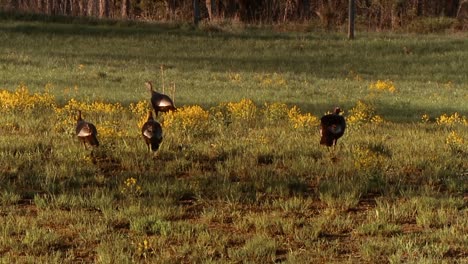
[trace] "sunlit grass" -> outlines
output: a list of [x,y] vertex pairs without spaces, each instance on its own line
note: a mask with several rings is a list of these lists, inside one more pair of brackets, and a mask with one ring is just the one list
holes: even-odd
[[[236,102],[224,102],[209,109],[196,105],[180,106],[177,112],[165,113],[158,117],[166,134],[158,157],[148,156],[143,141],[139,136],[141,123],[150,107],[149,102],[139,101],[128,106],[102,101],[84,102],[71,98],[61,105],[49,92],[31,93],[24,84],[17,92],[0,91],[8,101],[8,107],[2,108],[1,167],[2,186],[8,190],[1,194],[1,203],[11,211],[1,218],[16,217],[26,200],[29,207],[42,213],[67,211],[82,215],[79,221],[60,216],[70,227],[55,223],[52,227],[38,219],[33,226],[16,228],[25,234],[17,237],[8,224],[0,244],[10,260],[19,260],[14,256],[21,250],[26,250],[27,256],[34,258],[46,249],[55,248],[58,255],[40,255],[45,259],[64,259],[61,254],[78,250],[75,246],[63,246],[77,239],[74,230],[82,230],[94,221],[95,216],[82,213],[88,211],[107,215],[96,232],[100,238],[78,244],[98,246],[96,251],[84,250],[82,254],[91,260],[151,260],[160,259],[201,260],[226,259],[260,261],[311,258],[310,254],[300,251],[304,247],[325,246],[331,260],[341,255],[334,248],[342,244],[323,246],[325,238],[337,236],[351,237],[362,246],[345,246],[349,252],[357,252],[370,262],[390,253],[392,259],[401,259],[406,246],[397,241],[389,246],[379,243],[380,236],[404,236],[407,228],[437,231],[453,226],[463,229],[468,224],[464,220],[462,196],[467,187],[464,177],[468,171],[466,141],[466,116],[457,113],[425,118],[412,124],[392,123],[379,114],[379,105],[372,97],[356,101],[353,107],[345,112],[350,128],[336,148],[327,149],[319,145],[318,117],[280,102],[263,103],[247,99]],[[76,109],[85,109],[85,118],[96,123],[103,144],[92,152],[82,150],[73,133]],[[414,247],[428,252],[428,258],[434,260],[458,259],[449,252],[462,252],[459,247],[434,244],[429,248]],[[131,237],[102,236],[105,232],[132,232]],[[116,255],[110,254],[110,238],[120,240]],[[375,206],[363,207],[368,197],[375,197]],[[235,237],[226,237],[225,228],[238,233]],[[432,206],[434,197],[441,197],[440,205]],[[166,249],[175,247],[179,253],[168,254]],[[223,244],[210,240],[216,237],[228,245]],[[59,120],[56,124],[50,124],[45,120]],[[359,212],[354,216],[348,214],[349,210]],[[29,122],[32,116],[36,116],[37,122]],[[419,194],[429,198],[420,201]],[[200,222],[195,228],[189,222]],[[32,104],[25,107],[22,99]],[[146,212],[152,212],[152,216],[144,216]],[[208,253],[202,247],[212,248]]]

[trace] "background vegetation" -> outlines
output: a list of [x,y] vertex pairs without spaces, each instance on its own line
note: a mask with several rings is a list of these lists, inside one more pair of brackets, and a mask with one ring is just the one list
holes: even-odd
[[[0,254],[4,263],[24,262],[175,263],[287,262],[291,263],[332,262],[465,262],[468,257],[467,161],[468,119],[467,45],[465,33],[445,35],[401,35],[377,33],[362,34],[354,41],[347,41],[344,35],[315,32],[281,32],[230,24],[215,31],[210,27],[193,28],[187,24],[94,23],[23,21],[3,17],[0,27],[0,214]],[[150,80],[168,94],[174,94],[179,111],[158,117],[164,128],[164,141],[157,155],[149,154],[138,130],[149,106],[149,96],[144,87],[144,80]],[[349,127],[335,150],[319,146],[318,118],[336,105],[342,106]],[[73,134],[74,124],[73,115],[78,108],[83,110],[84,118],[98,126],[101,147],[91,150],[84,150]]]
[[[195,13],[205,24],[216,25],[230,23],[263,24],[298,24],[307,30],[314,29],[340,30],[346,27],[348,15],[348,0],[321,0],[315,1],[303,0],[159,0],[11,0],[0,0],[0,10],[17,13],[38,14],[57,16],[80,17],[108,19],[123,19],[151,21],[193,22]],[[462,0],[356,0],[356,10],[358,27],[365,30],[386,30],[420,32],[437,32],[449,29],[466,30],[468,22],[468,1]]]

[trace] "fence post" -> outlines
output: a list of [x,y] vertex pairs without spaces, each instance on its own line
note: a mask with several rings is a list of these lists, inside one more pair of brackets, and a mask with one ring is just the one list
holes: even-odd
[[348,35],[348,39],[354,39],[355,13],[355,0],[349,0],[349,4],[348,11],[349,16]]
[[200,16],[199,1],[197,0],[193,0],[194,16],[194,22],[195,26],[197,26],[199,22],[200,18]]

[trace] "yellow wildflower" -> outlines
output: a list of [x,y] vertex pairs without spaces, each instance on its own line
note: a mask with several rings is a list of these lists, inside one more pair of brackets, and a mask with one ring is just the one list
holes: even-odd
[[286,104],[277,102],[273,102],[275,103],[265,103],[264,106],[263,111],[265,118],[266,116],[267,121],[274,122],[288,118],[288,108]]
[[383,80],[378,80],[374,83],[372,83],[370,84],[370,88],[371,90],[382,91],[387,91],[393,93],[397,90],[396,89],[394,83],[391,81],[387,80],[381,81]]
[[37,93],[31,94],[28,89],[23,83],[16,88],[15,92],[11,92],[6,90],[0,90],[0,110],[4,111],[17,110],[23,111],[26,110],[30,110],[36,108],[47,108],[55,106],[55,97],[48,91],[47,86],[44,93]]
[[126,194],[132,196],[138,196],[142,194],[142,190],[141,186],[138,185],[136,179],[132,177],[129,178],[128,178],[123,182],[123,186],[121,190],[122,195],[123,194]]
[[231,103],[231,102],[227,104],[227,108],[233,120],[246,121],[251,121],[255,119],[256,115],[257,109],[253,101],[249,99],[242,99],[240,102],[236,103]]
[[350,110],[350,114],[347,118],[347,123],[351,125],[371,122],[376,123],[381,123],[383,122],[383,118],[377,115],[375,115],[375,107],[370,104],[364,102],[360,100],[355,104],[357,105]]
[[199,105],[195,105],[193,106],[186,106],[179,108],[174,112],[169,112],[165,114],[163,126],[167,128],[173,128],[178,129],[186,133],[190,132],[190,133],[195,135],[205,133],[209,128],[209,113],[201,108]]
[[464,145],[464,140],[457,132],[453,131],[452,130],[448,136],[447,136],[446,140],[446,144],[449,145]]
[[461,124],[468,125],[468,118],[459,114],[459,113],[456,112],[451,115],[443,114],[440,117],[436,118],[436,123],[439,125],[448,125]]
[[422,122],[424,123],[428,123],[430,120],[430,116],[427,114],[423,114],[421,117]]
[[314,128],[315,127],[319,124],[319,119],[309,113],[306,114],[302,114],[300,110],[297,106],[293,106],[288,112],[288,116],[290,121],[292,125],[295,129]]
[[384,122],[384,119],[379,115],[374,115],[371,119],[371,123],[373,123],[380,124]]

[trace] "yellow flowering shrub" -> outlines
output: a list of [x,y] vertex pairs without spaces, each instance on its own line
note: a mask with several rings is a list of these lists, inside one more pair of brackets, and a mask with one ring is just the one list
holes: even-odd
[[451,131],[446,138],[445,142],[446,144],[452,151],[459,152],[463,150],[465,145],[465,141],[463,137],[460,136],[457,132],[453,131]]
[[424,123],[429,123],[430,119],[430,116],[427,114],[423,114],[421,117],[421,122]]
[[136,118],[138,118],[137,125],[138,129],[139,127],[140,129],[147,120],[147,117],[148,111],[152,109],[152,108],[148,100],[144,100],[136,103],[131,103],[129,107],[129,110],[133,113]]
[[302,114],[300,110],[297,106],[293,106],[288,112],[288,116],[292,126],[296,129],[307,129],[314,128],[320,124],[320,120],[316,117],[309,113],[306,114]]
[[459,136],[457,132],[453,131],[452,130],[448,136],[447,136],[446,140],[446,144],[451,145],[460,145],[464,144],[464,141],[462,137]]
[[151,106],[148,100],[141,100],[136,103],[132,103],[129,105],[129,109],[134,115],[139,116],[147,113],[147,111],[151,109]]
[[380,123],[384,122],[383,118],[380,116],[375,114],[375,107],[372,105],[359,100],[356,104],[350,111],[350,113],[347,118],[347,123],[351,125],[358,124],[366,123],[370,122],[375,123]]
[[108,103],[104,102],[96,101],[89,103],[84,102],[76,100],[77,99],[72,98],[61,108],[56,108],[56,112],[75,112],[80,109],[82,112],[94,113],[109,114],[113,114],[120,113],[125,109],[120,103]]
[[[115,115],[120,114],[126,110],[120,103],[108,103],[104,102],[96,101],[89,103],[84,102],[71,98],[63,107],[59,107],[55,106],[54,109],[56,116],[56,121],[54,127],[55,131],[60,132],[64,132],[73,133],[72,130],[76,124],[77,110],[81,110],[83,119],[85,119],[87,114]],[[113,134],[116,135],[121,135],[126,134],[121,131],[110,128],[113,127],[117,127],[117,121],[114,121],[112,125],[109,120],[109,122],[107,125],[95,124],[98,130],[98,134],[103,134],[104,136]]]
[[196,105],[192,106],[185,106],[177,109],[177,111],[165,113],[163,125],[165,128],[172,129],[176,131],[181,131],[189,134],[196,135],[203,134],[209,130],[209,113],[201,108],[200,106]]
[[286,120],[288,117],[288,113],[289,111],[287,105],[283,103],[275,102],[273,103],[265,103],[263,108],[262,111],[267,121],[272,122],[274,122],[282,120]]
[[49,108],[55,106],[55,98],[46,88],[46,91],[42,93],[37,93],[31,94],[28,89],[26,85],[20,84],[14,92],[12,92],[5,90],[0,90],[0,110],[3,111],[19,110],[21,111],[30,110],[36,108]]
[[91,108],[94,112],[106,114],[116,114],[120,113],[124,111],[124,107],[119,103],[108,103],[96,101],[90,104],[91,106]]
[[137,120],[136,124],[137,128],[141,129],[146,122],[147,122],[148,118],[147,113],[145,114],[140,116]]
[[235,103],[231,102],[227,103],[227,108],[230,115],[233,120],[241,121],[245,121],[247,122],[255,120],[257,111],[257,108],[253,101],[249,99],[243,99],[239,102]]
[[378,115],[374,115],[373,117],[372,115],[371,121],[370,119],[371,123],[374,123],[379,124],[384,122],[385,121],[382,116]]
[[396,90],[395,86],[393,82],[389,80],[378,80],[375,82],[370,84],[370,90],[379,91],[387,91],[391,93],[394,93]]
[[443,114],[440,117],[436,118],[436,123],[439,125],[450,125],[459,124],[468,125],[468,118],[459,114],[459,113],[456,112],[451,115]]
[[101,122],[100,122],[95,125],[98,132],[98,137],[101,138],[110,138],[127,136],[127,131],[123,130],[121,125],[120,125],[119,121],[115,120],[109,121],[111,120],[105,120]]

